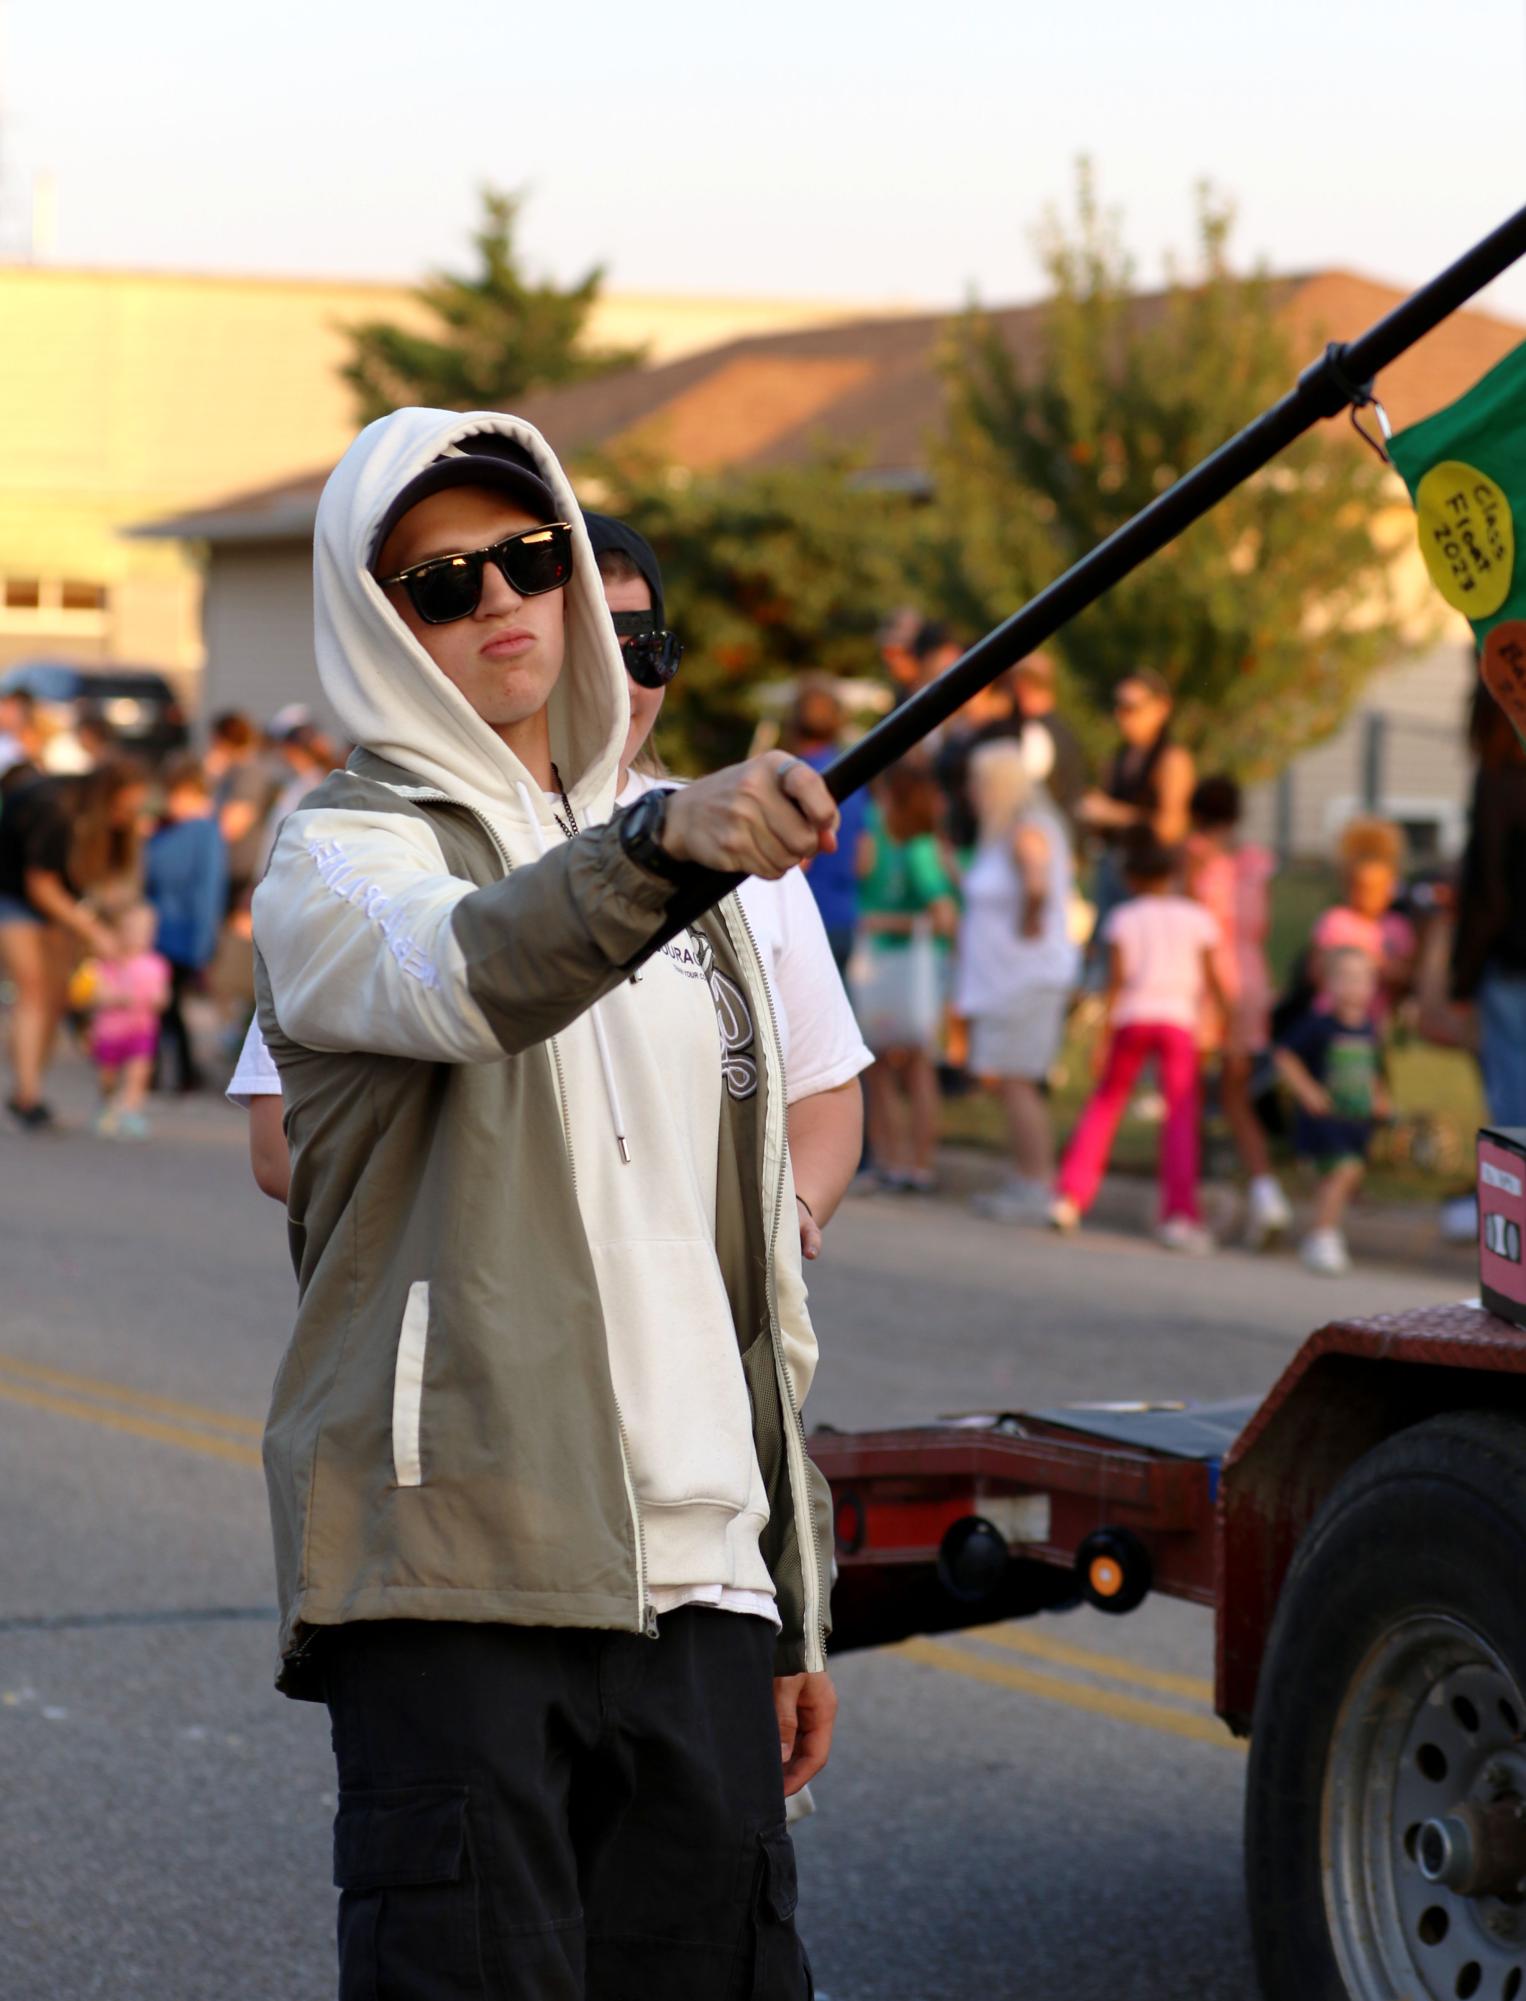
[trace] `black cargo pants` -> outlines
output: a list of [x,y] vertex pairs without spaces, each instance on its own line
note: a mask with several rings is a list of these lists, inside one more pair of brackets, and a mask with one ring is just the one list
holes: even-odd
[[772,1701],[773,1628],[756,1617],[694,1607],[663,1616],[657,1640],[621,1633],[406,1621],[360,1623],[328,1630],[321,1640],[340,1789],[333,1853],[339,1904],[340,2001],[786,2001],[808,2001],[814,1990],[795,1928],[796,1866],[784,1814],[778,1732]]

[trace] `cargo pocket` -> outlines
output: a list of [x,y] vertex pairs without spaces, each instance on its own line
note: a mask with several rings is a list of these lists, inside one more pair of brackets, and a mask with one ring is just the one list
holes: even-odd
[[751,1985],[746,1990],[750,2001],[809,2001],[814,1992],[809,1965],[796,1932],[794,1921],[798,1895],[795,1851],[785,1823],[762,1830],[758,1837],[759,1854],[753,1905],[753,1961]]
[[334,1882],[341,1892],[339,1911],[339,2001],[384,2001],[394,1993],[418,2001],[463,2001],[486,1994],[478,1927],[478,1889],[470,1863],[466,1787],[420,1786],[394,1789],[341,1791],[334,1829]]
[[428,1281],[418,1281],[410,1285],[401,1324],[395,1361],[392,1433],[395,1480],[400,1487],[422,1485],[421,1434],[423,1379],[429,1327],[430,1289]]

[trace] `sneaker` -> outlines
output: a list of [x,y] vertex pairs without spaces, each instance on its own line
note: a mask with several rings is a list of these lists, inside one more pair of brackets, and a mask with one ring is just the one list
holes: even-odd
[[144,1140],[151,1137],[152,1129],[150,1121],[141,1111],[124,1111],[117,1116],[112,1137],[132,1141]]
[[1336,1229],[1316,1229],[1307,1236],[1300,1247],[1300,1258],[1305,1267],[1312,1272],[1324,1276],[1338,1276],[1346,1274],[1352,1266],[1343,1233]]
[[1186,1216],[1178,1215],[1167,1218],[1156,1231],[1156,1240],[1164,1248],[1183,1255],[1200,1257],[1210,1255],[1215,1247],[1213,1236],[1204,1225]]
[[1273,1175],[1258,1176],[1249,1183],[1247,1203],[1246,1242],[1249,1248],[1256,1250],[1271,1248],[1287,1234],[1293,1223],[1292,1211],[1284,1192]]
[[16,1099],[9,1099],[5,1107],[24,1130],[35,1131],[47,1129],[55,1123],[54,1113],[48,1105],[40,1100],[28,1106],[22,1106]]
[[100,1107],[93,1121],[93,1129],[98,1136],[109,1137],[116,1137],[119,1114],[115,1106],[108,1101]]
[[1050,1203],[1048,1211],[1048,1221],[1050,1229],[1061,1234],[1071,1234],[1078,1229],[1081,1219],[1081,1212],[1077,1204],[1069,1197],[1059,1196]]
[[980,1192],[973,1196],[970,1205],[974,1212],[991,1220],[1009,1224],[1042,1224],[1049,1219],[1050,1196],[1047,1184],[1013,1176],[997,1188]]
[[1439,1220],[1440,1233],[1444,1242],[1454,1244],[1471,1244],[1477,1242],[1479,1226],[1476,1194],[1470,1193],[1447,1200],[1441,1206]]

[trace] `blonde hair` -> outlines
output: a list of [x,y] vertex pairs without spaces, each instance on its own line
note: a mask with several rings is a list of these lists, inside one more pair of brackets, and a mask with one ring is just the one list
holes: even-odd
[[1376,818],[1362,818],[1349,821],[1341,833],[1337,854],[1344,870],[1349,871],[1364,863],[1382,862],[1397,872],[1402,866],[1405,850],[1404,834],[1394,822]]
[[1014,739],[997,739],[975,747],[969,762],[970,796],[982,840],[998,839],[1012,831],[1021,815],[1030,807],[1039,789],[1021,743]]

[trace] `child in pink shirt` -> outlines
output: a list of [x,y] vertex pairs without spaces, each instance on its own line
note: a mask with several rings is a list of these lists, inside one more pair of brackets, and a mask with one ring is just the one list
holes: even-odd
[[1409,920],[1391,909],[1399,883],[1404,839],[1398,828],[1382,820],[1360,820],[1349,823],[1339,843],[1345,883],[1344,901],[1323,913],[1312,934],[1311,976],[1320,1009],[1330,1006],[1323,967],[1334,954],[1347,950],[1359,951],[1371,961],[1380,981],[1375,1008],[1380,1026],[1411,985],[1417,953],[1417,937]]
[[1049,1219],[1057,1230],[1073,1230],[1094,1199],[1107,1165],[1117,1128],[1144,1063],[1153,1059],[1167,1109],[1160,1150],[1161,1210],[1160,1241],[1168,1248],[1201,1255],[1213,1247],[1198,1210],[1199,1034],[1205,996],[1225,1004],[1213,958],[1220,941],[1219,925],[1207,909],[1175,889],[1179,857],[1147,828],[1132,829],[1125,848],[1125,872],[1130,894],[1106,919],[1102,933],[1110,958],[1106,1035],[1100,1081],[1084,1110],[1061,1163]]
[[119,948],[114,956],[84,963],[75,977],[72,993],[90,1012],[89,1046],[102,1097],[95,1129],[106,1136],[127,1139],[146,1138],[151,1130],[144,1109],[151,1078],[162,1015],[170,997],[171,973],[167,960],[153,950],[157,921],[153,908],[145,903],[128,908],[111,923]]
[[1188,885],[1192,895],[1216,918],[1221,936],[1213,957],[1225,1005],[1205,1010],[1203,1047],[1220,1052],[1219,1094],[1223,1113],[1247,1178],[1248,1240],[1252,1248],[1262,1248],[1291,1228],[1292,1212],[1271,1165],[1266,1133],[1253,1107],[1252,1082],[1255,1061],[1271,1047],[1271,981],[1265,946],[1270,928],[1269,883],[1276,867],[1267,849],[1238,840],[1236,831],[1241,813],[1241,791],[1232,777],[1215,775],[1200,782],[1191,800],[1193,831],[1188,843]]

